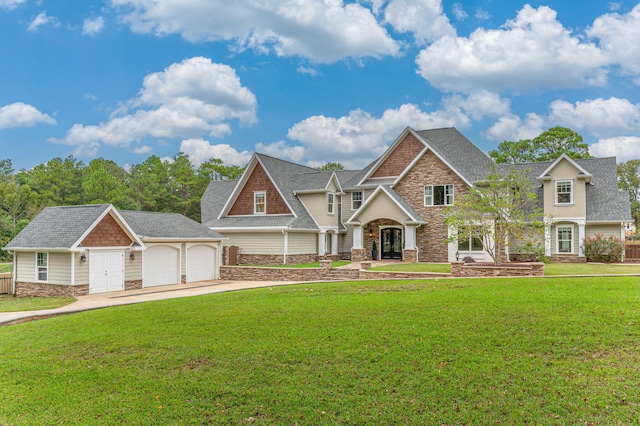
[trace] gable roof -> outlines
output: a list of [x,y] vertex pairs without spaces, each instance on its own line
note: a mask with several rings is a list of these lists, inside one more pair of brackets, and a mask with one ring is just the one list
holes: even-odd
[[362,213],[366,211],[368,207],[380,194],[384,194],[398,207],[405,213],[412,222],[425,224],[426,222],[416,210],[409,204],[393,189],[387,185],[380,185],[367,199],[363,204],[349,219],[346,223],[354,223]]
[[593,176],[588,172],[574,160],[569,157],[568,155],[563,153],[546,168],[538,177],[539,180],[545,179],[553,168],[563,160],[567,161],[579,170],[580,174],[582,174],[584,178],[590,178]]
[[81,242],[88,234],[107,214],[111,213],[122,228],[131,237],[133,241],[141,244],[141,242],[112,205],[108,204],[93,205],[47,207],[39,214],[11,241],[4,248],[5,250],[26,249],[73,249],[80,246]]

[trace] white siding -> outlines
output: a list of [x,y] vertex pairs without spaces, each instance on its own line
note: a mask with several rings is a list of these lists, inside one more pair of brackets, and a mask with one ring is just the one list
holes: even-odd
[[318,237],[316,233],[288,233],[288,254],[292,255],[299,254],[313,254],[317,253],[317,245]]
[[84,285],[89,284],[89,270],[88,253],[87,256],[87,262],[83,263],[80,258],[83,253],[79,252],[74,253],[75,261],[75,274],[74,281],[75,285]]
[[269,233],[253,232],[249,229],[247,233],[225,233],[225,236],[230,238],[224,242],[224,246],[238,246],[240,249],[240,254],[280,255],[284,254],[284,234],[280,231]]
[[16,277],[16,281],[35,282],[35,253],[31,252],[15,252],[17,266]]

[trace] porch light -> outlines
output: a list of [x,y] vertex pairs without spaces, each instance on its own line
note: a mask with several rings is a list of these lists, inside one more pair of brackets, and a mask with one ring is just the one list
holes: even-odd
[[460,261],[459,260],[460,255],[458,251],[456,251],[455,255],[456,261]]
[[373,237],[373,231],[371,227],[372,226],[369,226],[368,231],[368,233],[369,237]]
[[80,257],[80,261],[83,263],[85,263],[87,259],[86,255],[83,253]]
[[134,261],[135,259],[135,253],[131,252],[129,257],[131,261]]

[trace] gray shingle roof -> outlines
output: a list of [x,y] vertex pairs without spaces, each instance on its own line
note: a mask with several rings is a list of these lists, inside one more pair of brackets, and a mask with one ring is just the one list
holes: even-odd
[[4,247],[7,251],[22,248],[68,249],[72,247],[92,224],[108,209],[110,205],[84,205],[82,206],[69,206],[47,207],[39,214],[12,240]]
[[181,214],[134,211],[118,211],[136,234],[144,240],[144,237],[162,239],[219,239],[224,238],[222,235],[210,229],[206,226]]
[[422,138],[443,158],[456,170],[469,181],[472,182],[480,180],[487,176],[492,160],[483,152],[461,133],[455,128],[446,128],[416,131],[416,133]]

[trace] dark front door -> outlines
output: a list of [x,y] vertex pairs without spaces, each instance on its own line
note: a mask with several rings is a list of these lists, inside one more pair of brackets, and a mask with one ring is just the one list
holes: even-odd
[[382,246],[381,259],[402,259],[402,230],[393,228],[387,228],[382,230],[382,234],[381,236],[382,242]]

